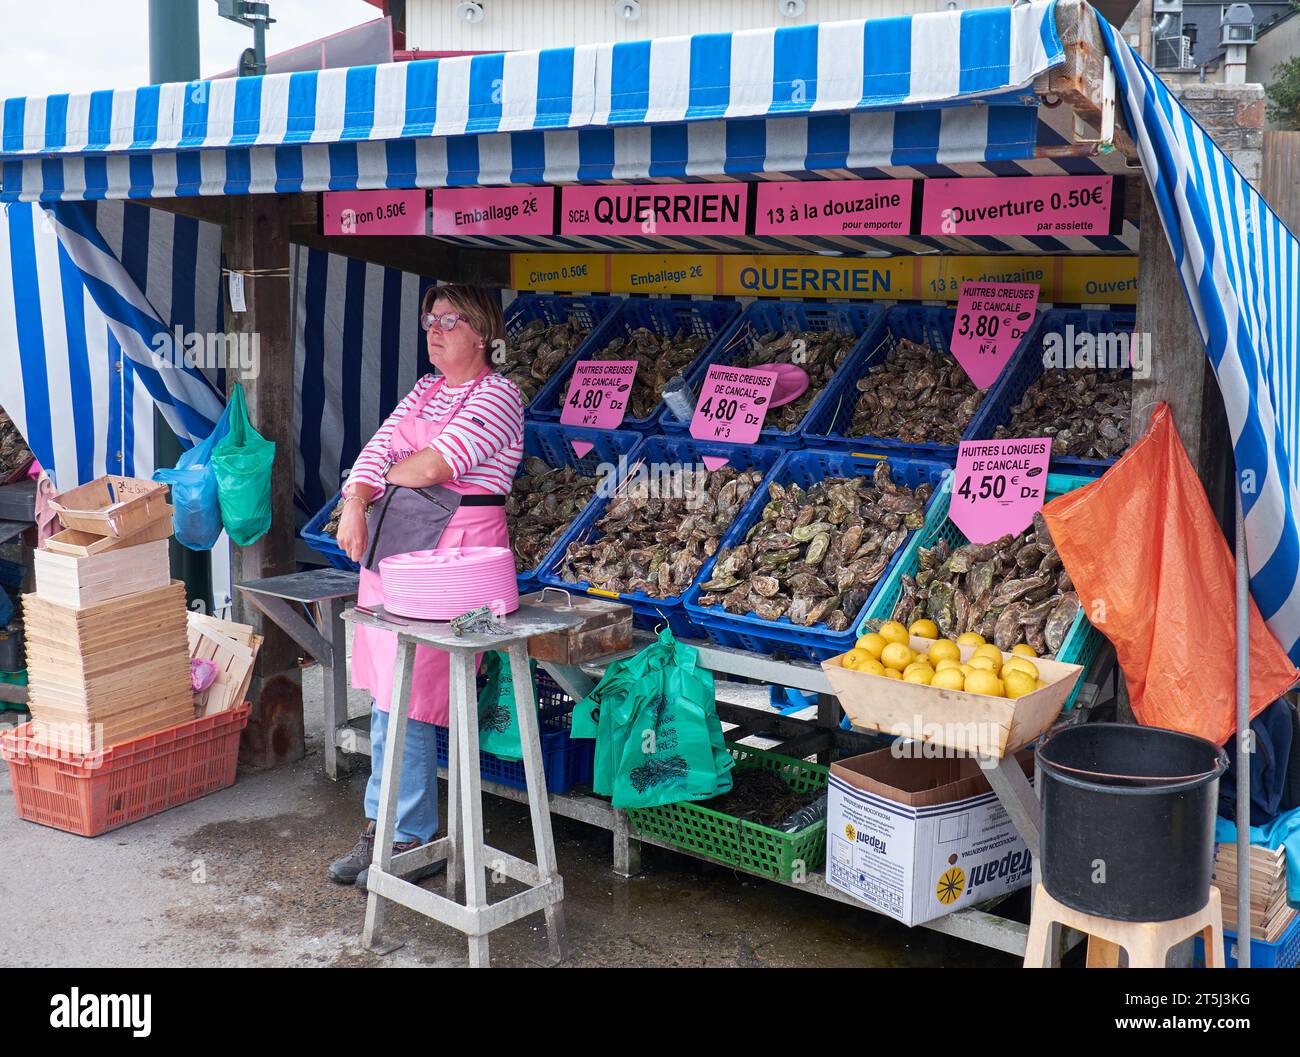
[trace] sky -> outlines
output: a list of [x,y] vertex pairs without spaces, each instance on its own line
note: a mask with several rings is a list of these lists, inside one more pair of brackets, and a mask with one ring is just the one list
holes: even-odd
[[[0,40],[0,98],[86,92],[107,88],[137,87],[148,83],[148,0],[0,0],[6,30]],[[277,20],[267,33],[267,50],[270,55],[381,16],[380,9],[362,0],[270,0],[272,17]],[[252,30],[218,17],[216,0],[198,0],[201,74],[207,76],[234,68],[242,49],[252,45]]]

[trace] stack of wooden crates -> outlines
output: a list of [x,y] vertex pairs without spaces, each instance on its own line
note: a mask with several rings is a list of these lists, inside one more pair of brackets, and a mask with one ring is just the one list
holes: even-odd
[[[1270,943],[1276,942],[1291,925],[1298,911],[1287,904],[1286,851],[1284,847],[1274,849],[1252,845],[1250,849],[1251,896],[1250,917],[1252,938]],[[1224,926],[1231,931],[1236,931],[1238,917],[1237,850],[1235,843],[1217,844],[1212,883],[1221,892]]]
[[164,484],[123,477],[104,477],[56,498],[54,507],[65,530],[47,540],[34,556],[36,591],[23,597],[32,732],[43,742],[65,753],[88,754],[195,718],[184,584],[170,579],[168,547],[173,519]]

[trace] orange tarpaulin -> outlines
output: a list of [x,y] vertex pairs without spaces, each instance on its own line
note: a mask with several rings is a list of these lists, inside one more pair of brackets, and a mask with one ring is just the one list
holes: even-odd
[[[1113,643],[1127,683],[1134,714],[1141,724],[1183,731],[1223,744],[1235,730],[1235,562],[1181,442],[1167,405],[1160,404],[1146,435],[1097,482],[1063,495],[1042,508],[1051,534],[1090,621]],[[1268,629],[1252,599],[1250,603],[1250,716],[1254,717],[1298,681],[1300,675]]]

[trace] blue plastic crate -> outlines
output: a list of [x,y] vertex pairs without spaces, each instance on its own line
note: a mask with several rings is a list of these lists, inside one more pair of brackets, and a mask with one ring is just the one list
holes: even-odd
[[[893,344],[902,338],[924,343],[937,350],[948,352],[956,316],[956,308],[943,306],[899,305],[887,310],[850,359],[841,367],[832,383],[820,396],[805,419],[803,433],[806,446],[841,451],[877,451],[955,462],[958,445],[906,442],[890,437],[849,437],[846,432],[851,423],[859,395],[855,384],[871,368],[884,361]],[[1037,313],[1013,358],[1035,337],[1043,313]],[[960,440],[974,439],[981,408],[977,409]],[[989,400],[987,393],[980,407]]]
[[[569,735],[574,702],[540,669],[537,673],[537,692],[540,726],[540,740],[547,791],[553,794],[564,794],[577,785],[589,783],[593,774],[595,741],[590,739],[574,739]],[[480,774],[482,779],[518,789],[528,788],[523,761],[508,760],[487,752],[480,752]],[[434,729],[438,765],[447,766],[449,758],[449,730],[439,725]]]
[[314,515],[300,532],[301,538],[307,541],[333,568],[349,571],[357,571],[360,566],[356,563],[351,561],[337,543],[336,538],[324,532],[324,528],[341,496],[341,489]]
[[[524,293],[517,296],[505,310],[505,328],[508,339],[512,339],[529,324],[540,318],[549,326],[572,321],[592,331],[575,352],[581,352],[591,340],[599,340],[599,331],[602,325],[612,318],[622,302],[621,298],[610,296],[571,296]],[[531,404],[537,403],[546,387],[544,383]],[[531,405],[525,411],[531,418]],[[562,362],[557,371],[564,367]]]
[[[733,325],[712,347],[711,351],[686,377],[694,393],[699,393],[710,366],[732,364],[752,348],[757,338],[767,333],[791,331],[810,332],[830,331],[857,335],[859,340],[848,352],[839,369],[844,369],[859,356],[861,347],[885,310],[879,306],[870,304],[822,303],[795,301],[756,301],[748,306]],[[798,427],[792,431],[764,428],[761,434],[762,442],[783,447],[800,447],[802,431],[810,418],[815,404],[813,400]],[[689,431],[689,421],[682,422],[666,407],[661,416],[660,424],[665,433],[680,433]],[[828,389],[835,384],[833,378],[823,389]]]
[[[580,591],[599,597],[614,597],[633,608],[635,626],[652,629],[666,623],[677,637],[689,637],[699,632],[682,605],[684,595],[660,599],[638,591],[617,595],[591,587],[587,581],[575,584],[562,580],[558,574],[568,543],[588,537],[603,514],[610,498],[598,496],[581,515],[565,542],[537,572],[542,584]],[[733,445],[709,441],[698,441],[688,436],[678,437],[650,436],[636,450],[633,465],[642,461],[647,465],[670,463],[699,463],[703,456],[725,456],[734,468],[769,471],[776,465],[782,453],[777,449],[760,445]],[[701,568],[708,570],[713,565],[711,560]],[[756,496],[765,489],[765,482],[756,491]]]
[[[850,615],[850,628],[842,633],[796,625],[784,616],[777,621],[766,621],[752,614],[738,615],[724,612],[719,606],[699,606],[700,586],[710,578],[717,556],[706,563],[685,597],[686,611],[715,643],[763,653],[778,651],[789,656],[818,662],[849,650],[856,638],[855,629],[870,609],[874,599],[890,579],[891,571],[917,535],[925,535],[925,527],[906,536],[859,613]],[[786,452],[744,509],[718,551],[742,542],[768,502],[767,486],[772,482],[783,484],[795,482],[806,488],[827,477],[870,476],[884,457],[829,451]],[[913,488],[928,481],[936,490],[950,469],[944,464],[933,460],[888,457],[895,481]],[[933,495],[926,507],[926,527],[931,526],[935,499]]]
[[[937,491],[928,514],[926,527],[905,546],[900,557],[881,584],[857,627],[857,635],[865,633],[867,620],[890,619],[902,589],[902,576],[907,575],[915,576],[919,568],[919,549],[933,545],[942,536],[955,548],[969,541],[948,518],[953,476],[948,474]],[[1082,666],[1086,673],[1102,641],[1102,636],[1089,622],[1081,608],[1056,654],[1056,660]],[[1046,501],[1093,482],[1087,477],[1048,473]],[[1062,708],[1064,712],[1072,709],[1082,689],[1081,678]]]
[[[583,476],[595,476],[606,466],[615,474],[622,474],[635,459],[635,450],[642,440],[641,434],[630,431],[612,431],[528,421],[525,426],[525,457],[539,457],[552,467],[573,466]],[[556,556],[563,553],[581,517],[579,513],[534,568],[518,575],[520,594],[540,589],[539,571],[547,567]],[[574,441],[582,441],[593,445],[593,449],[580,458],[574,448]]]
[[[1255,938],[1251,938],[1251,968],[1272,969],[1288,969],[1300,966],[1300,915],[1298,915],[1276,941],[1270,942]],[[1225,963],[1228,968],[1236,968],[1238,960],[1237,932],[1224,928]],[[1204,944],[1199,934],[1195,939],[1193,962],[1195,967],[1205,967]]]
[[[628,337],[638,328],[644,327],[661,334],[673,334],[684,330],[688,335],[708,337],[709,343],[684,371],[688,375],[712,350],[713,343],[727,332],[741,311],[740,303],[732,301],[701,301],[686,299],[626,298],[616,313],[554,373],[532,403],[531,413],[536,419],[558,421],[575,363],[589,359],[619,337]],[[661,400],[648,417],[639,419],[626,417],[621,428],[649,432],[655,428],[663,410]]]
[[[1137,323],[1133,312],[1121,312],[1075,309],[1055,309],[1045,313],[1031,341],[1020,348],[989,392],[972,422],[975,438],[992,439],[998,426],[1010,423],[1013,409],[1019,404],[1026,390],[1044,374],[1043,343],[1047,334],[1066,334],[1066,326],[1073,327],[1074,334],[1132,333]],[[1049,467],[1053,472],[1097,477],[1104,472],[1116,459],[1093,459],[1068,456],[1052,456]],[[1131,379],[1131,368],[1123,372]]]

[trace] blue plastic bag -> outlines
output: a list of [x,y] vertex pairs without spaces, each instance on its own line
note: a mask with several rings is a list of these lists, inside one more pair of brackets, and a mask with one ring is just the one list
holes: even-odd
[[215,545],[223,529],[216,476],[212,463],[212,450],[229,433],[231,412],[229,404],[209,436],[181,455],[175,468],[156,470],[152,476],[155,481],[168,484],[171,490],[171,501],[174,508],[174,534],[178,542],[191,550],[208,551]]

